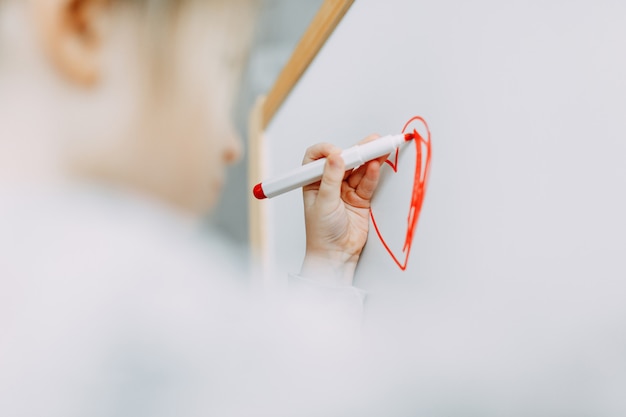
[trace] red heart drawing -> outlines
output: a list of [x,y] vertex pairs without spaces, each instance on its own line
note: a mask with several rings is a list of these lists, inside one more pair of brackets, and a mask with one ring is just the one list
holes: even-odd
[[[411,124],[416,121],[420,122],[425,126],[427,134],[427,139],[424,139],[414,128],[413,132],[415,136],[413,140],[416,152],[416,161],[412,191],[407,220],[407,225],[405,239],[402,250],[404,254],[404,259],[400,262],[400,256],[396,256],[383,236],[376,221],[372,208],[370,208],[370,215],[375,230],[381,242],[394,261],[402,271],[406,270],[414,235],[420,214],[428,180],[430,170],[431,154],[431,134],[427,123],[422,117],[416,116],[409,120],[403,128],[402,133],[405,133]],[[396,150],[394,160],[388,159],[385,161],[393,170],[396,174],[398,171],[398,163],[399,149]],[[423,147],[426,150],[425,155]]]

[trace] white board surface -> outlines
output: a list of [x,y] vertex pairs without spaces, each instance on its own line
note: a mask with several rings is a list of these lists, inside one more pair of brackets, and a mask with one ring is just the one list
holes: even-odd
[[[410,327],[430,343],[433,356],[442,345],[464,345],[462,358],[480,351],[483,356],[502,347],[501,342],[486,336],[496,329],[508,340],[527,340],[550,333],[553,328],[596,328],[599,323],[623,322],[623,296],[626,292],[626,46],[626,1],[489,0],[461,1],[357,0],[266,131],[269,175],[278,174],[298,165],[308,145],[325,140],[346,148],[371,133],[397,133],[414,114],[424,116],[432,130],[433,156],[431,179],[406,272],[399,271],[372,231],[358,268],[355,285],[369,291],[368,307],[373,317],[382,312],[396,324]],[[270,201],[270,239],[276,276],[298,271],[304,252],[304,230],[300,192],[293,192]],[[390,225],[390,241],[400,241],[404,235],[394,235],[392,223],[406,222],[407,181],[400,175],[384,183],[379,193],[403,203],[381,207],[376,216]]]

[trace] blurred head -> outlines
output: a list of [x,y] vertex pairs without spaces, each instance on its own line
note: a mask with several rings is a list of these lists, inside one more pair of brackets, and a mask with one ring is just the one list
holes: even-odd
[[233,127],[230,115],[247,51],[255,10],[254,0],[0,0],[0,156],[0,181],[52,182],[73,179],[104,182],[153,196],[191,212],[200,213],[210,208],[218,197],[226,166],[238,160],[242,152],[241,143]]

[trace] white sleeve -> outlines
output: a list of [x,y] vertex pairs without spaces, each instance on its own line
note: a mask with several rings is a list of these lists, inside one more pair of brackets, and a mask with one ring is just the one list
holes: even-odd
[[339,346],[351,346],[359,342],[366,292],[353,286],[327,284],[289,273],[287,309],[288,321],[294,333],[305,339],[308,345],[312,343],[321,348],[325,346],[333,349]]

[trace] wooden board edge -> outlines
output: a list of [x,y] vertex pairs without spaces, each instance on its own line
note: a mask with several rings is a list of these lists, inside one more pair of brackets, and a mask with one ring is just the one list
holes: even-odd
[[353,4],[355,0],[325,0],[320,9],[309,26],[296,47],[290,59],[281,72],[274,85],[267,96],[262,112],[261,126],[263,130],[267,127],[294,87]]

